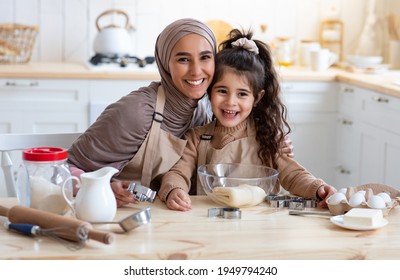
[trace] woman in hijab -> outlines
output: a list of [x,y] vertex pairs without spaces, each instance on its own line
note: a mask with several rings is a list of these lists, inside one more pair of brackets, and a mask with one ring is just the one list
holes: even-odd
[[[189,128],[205,124],[211,120],[211,111],[206,91],[214,75],[216,47],[216,41],[213,33],[207,25],[195,19],[180,19],[167,26],[160,34],[157,39],[155,49],[155,57],[161,78],[160,82],[152,82],[148,87],[144,87],[132,92],[106,108],[96,121],[79,137],[68,151],[69,157],[68,162],[71,168],[72,174],[79,177],[82,173],[93,171],[106,166],[112,166],[119,170],[110,184],[116,197],[118,207],[137,201],[127,189],[130,181],[136,181],[155,190],[159,187],[159,177],[169,170],[180,158],[187,142],[182,137]],[[286,152],[291,153],[291,148],[286,145]]]

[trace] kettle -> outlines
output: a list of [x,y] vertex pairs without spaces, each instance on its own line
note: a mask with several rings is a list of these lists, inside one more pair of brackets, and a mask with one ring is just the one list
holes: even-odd
[[[129,54],[132,50],[132,41],[128,30],[133,30],[133,28],[129,22],[129,16],[124,11],[116,9],[113,9],[105,11],[98,16],[96,20],[96,26],[99,32],[96,36],[94,41],[93,48],[96,54],[100,54],[108,56],[124,56]],[[102,27],[99,26],[100,19],[104,17],[104,16],[115,14],[121,15],[125,17],[125,26],[121,27],[114,24],[112,24]]]

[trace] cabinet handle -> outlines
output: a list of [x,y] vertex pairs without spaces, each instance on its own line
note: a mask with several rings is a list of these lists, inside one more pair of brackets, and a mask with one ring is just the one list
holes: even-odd
[[343,119],[339,122],[341,122],[341,124],[346,125],[352,125],[353,123],[351,120]]
[[344,174],[350,174],[351,173],[350,170],[348,170],[342,167],[343,166],[338,166],[337,169],[339,173]]
[[372,99],[377,102],[384,103],[389,103],[389,99],[387,98],[376,96],[375,95]]
[[354,92],[354,88],[348,87],[343,87],[342,90],[344,92],[353,93]]
[[7,81],[5,85],[9,87],[34,87],[39,86],[39,83],[37,81],[31,82],[11,82]]

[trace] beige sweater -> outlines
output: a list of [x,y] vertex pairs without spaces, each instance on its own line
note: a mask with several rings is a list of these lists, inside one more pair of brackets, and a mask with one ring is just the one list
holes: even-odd
[[[179,188],[189,193],[190,189],[197,186],[191,186],[191,177],[195,174],[197,167],[198,148],[201,135],[206,132],[210,124],[189,130],[186,135],[188,142],[182,157],[170,171],[163,176],[161,187],[158,194],[162,201],[166,201],[168,195],[174,188]],[[315,177],[296,161],[283,154],[277,161],[279,174],[278,179],[281,186],[286,190],[292,194],[307,198],[317,198],[316,194],[319,187],[327,184],[322,180]],[[242,138],[247,137],[247,123],[246,121],[233,128],[228,128],[216,125],[214,135],[211,141],[211,146],[216,149],[220,149],[234,141]]]

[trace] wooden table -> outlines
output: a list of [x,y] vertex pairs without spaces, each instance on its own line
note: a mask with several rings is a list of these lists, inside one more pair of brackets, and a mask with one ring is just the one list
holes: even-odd
[[[302,260],[381,259],[400,259],[400,207],[392,209],[387,217],[389,224],[381,229],[369,231],[355,231],[343,229],[331,223],[328,216],[293,216],[288,214],[288,210],[272,208],[265,203],[253,208],[242,208],[242,216],[241,220],[208,217],[208,208],[220,207],[205,197],[192,197],[193,209],[188,212],[169,211],[164,204],[158,200],[154,204],[142,203],[119,209],[115,221],[150,205],[152,218],[150,223],[139,227],[127,233],[122,233],[116,225],[103,225],[98,229],[115,231],[115,243],[108,245],[92,240],[87,241],[83,249],[72,251],[49,237],[29,237],[0,228],[0,259],[90,259],[94,260],[109,259],[138,259],[142,260],[171,259],[199,259],[204,260],[217,259],[234,260],[247,259]],[[16,204],[15,198],[0,198],[0,205],[10,207]],[[0,217],[2,223],[7,219]]]

